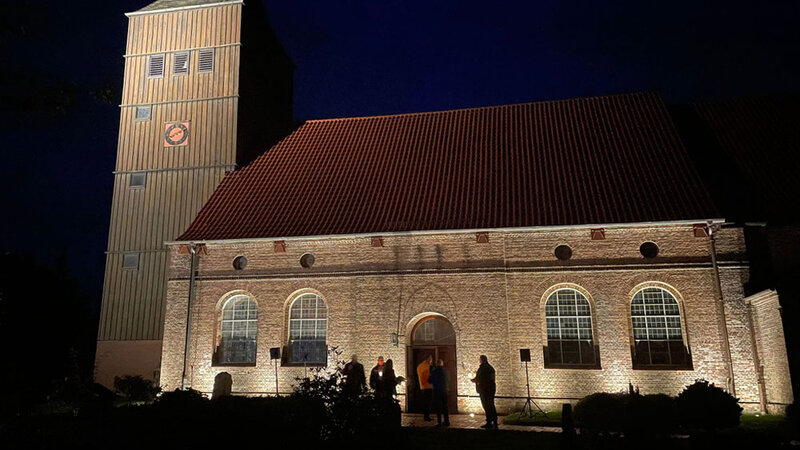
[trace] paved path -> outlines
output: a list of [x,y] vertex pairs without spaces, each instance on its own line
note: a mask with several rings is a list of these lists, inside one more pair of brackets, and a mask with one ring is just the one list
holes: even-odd
[[[479,429],[485,422],[484,415],[456,414],[450,416],[451,428],[468,429]],[[499,430],[538,432],[548,432],[561,433],[561,427],[537,426],[507,425],[500,423]],[[402,417],[402,425],[410,427],[433,427],[436,425],[435,416],[433,421],[428,422],[424,421],[422,414],[408,414],[404,413]]]

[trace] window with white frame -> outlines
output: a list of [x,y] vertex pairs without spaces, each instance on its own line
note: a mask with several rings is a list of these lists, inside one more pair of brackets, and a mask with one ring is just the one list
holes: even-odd
[[555,290],[547,299],[545,305],[547,340],[547,346],[544,353],[545,361],[545,367],[562,366],[598,366],[598,357],[593,338],[591,306],[587,298],[579,291],[569,288]]
[[289,310],[289,322],[288,363],[327,364],[327,348],[326,344],[327,328],[327,306],[321,297],[312,293],[299,295],[292,303]]
[[222,307],[219,340],[215,355],[216,364],[255,364],[256,360],[258,316],[258,310],[256,302],[250,297],[246,295],[236,295],[227,300]]
[[675,296],[665,289],[658,287],[647,287],[635,293],[631,302],[631,319],[634,341],[634,368],[645,368],[649,366],[677,366],[681,367],[690,365],[688,350],[685,345],[681,324],[680,308]]

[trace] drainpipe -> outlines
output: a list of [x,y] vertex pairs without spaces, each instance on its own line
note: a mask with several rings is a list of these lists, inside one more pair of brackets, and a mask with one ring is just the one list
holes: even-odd
[[760,360],[759,350],[758,350],[751,302],[747,302],[747,315],[749,324],[751,341],[753,352],[753,357],[759,390],[759,396],[761,412],[767,414],[767,402],[766,387],[763,373],[763,369]]
[[724,307],[724,300],[716,254],[715,236],[718,226],[709,221],[708,226],[709,242],[711,259],[715,282],[718,293],[717,300],[720,317],[720,325],[722,330],[723,344],[723,352],[726,359],[729,374],[728,383],[729,392],[735,397],[736,395],[736,390],[734,373],[726,317]]
[[190,342],[191,324],[191,315],[193,303],[197,258],[196,248],[194,244],[190,244],[190,274],[186,321],[185,346],[184,351],[182,380],[181,389],[186,391],[187,387],[188,355]]

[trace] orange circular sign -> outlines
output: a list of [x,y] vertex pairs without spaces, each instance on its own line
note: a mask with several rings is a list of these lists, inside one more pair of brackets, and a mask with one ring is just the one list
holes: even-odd
[[184,123],[179,123],[167,124],[164,134],[164,138],[165,146],[183,146],[188,144],[189,132],[188,123]]

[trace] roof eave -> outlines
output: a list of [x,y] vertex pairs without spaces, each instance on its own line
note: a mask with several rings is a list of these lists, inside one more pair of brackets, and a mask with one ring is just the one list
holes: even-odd
[[234,1],[223,1],[212,3],[194,5],[150,10],[141,10],[124,13],[126,17],[131,17],[159,13],[172,12],[196,9],[238,4],[243,4],[244,0],[236,0]]
[[228,239],[209,239],[165,241],[165,245],[194,244],[206,244],[210,243],[223,244],[258,242],[313,240],[359,238],[378,236],[384,237],[447,234],[467,234],[483,232],[498,232],[505,233],[562,230],[569,229],[604,228],[608,229],[621,228],[637,228],[668,225],[668,226],[683,225],[691,225],[701,223],[712,225],[721,225],[728,222],[723,218],[707,219],[681,220],[623,223],[564,225],[492,228],[455,229],[407,231],[383,232],[379,231],[362,233],[302,236],[265,237]]

